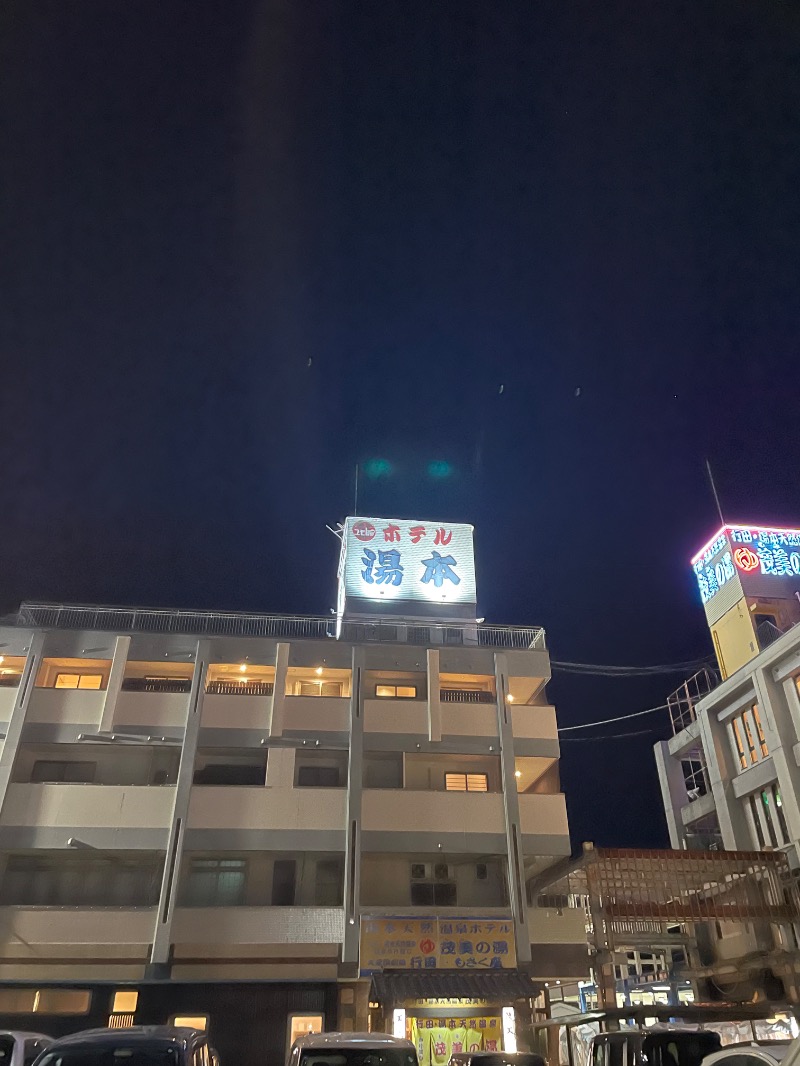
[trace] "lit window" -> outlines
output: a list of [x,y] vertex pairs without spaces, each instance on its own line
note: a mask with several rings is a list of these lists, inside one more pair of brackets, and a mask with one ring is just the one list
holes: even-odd
[[445,788],[447,791],[474,792],[488,792],[488,778],[487,774],[480,773],[476,774],[456,773],[445,773]]
[[291,1014],[289,1017],[289,1035],[288,1046],[291,1047],[295,1040],[302,1036],[313,1034],[318,1034],[324,1032],[324,1019],[322,1015],[314,1014]]
[[741,770],[747,769],[747,762],[742,741],[739,725],[736,719],[733,719],[731,723],[732,733],[738,756]]
[[12,1013],[75,1014],[87,1014],[91,1006],[91,994],[90,990],[58,988],[28,989],[6,988],[0,989],[0,1010],[3,1014]]
[[756,703],[752,708],[753,717],[755,724],[762,756],[763,757],[768,757],[769,751],[766,742],[761,720],[759,708]]
[[134,990],[121,990],[114,993],[112,1004],[112,1013],[135,1013],[138,1003],[138,991]]
[[751,763],[756,763],[759,759],[749,718],[749,715],[746,713],[742,715],[742,720],[744,727],[744,731]]
[[417,696],[417,690],[416,686],[406,685],[384,684],[376,685],[376,698],[396,698],[415,699]]
[[194,1015],[176,1015],[172,1017],[170,1024],[176,1027],[186,1027],[202,1031],[206,1031],[208,1027],[209,1017],[207,1014],[196,1014]]
[[58,689],[86,689],[97,690],[101,689],[103,677],[101,674],[90,674],[60,673],[56,675],[54,687]]

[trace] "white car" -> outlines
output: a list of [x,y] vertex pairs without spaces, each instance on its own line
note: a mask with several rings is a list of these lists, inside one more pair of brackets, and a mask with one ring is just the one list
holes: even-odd
[[705,1057],[701,1066],[777,1066],[782,1063],[788,1065],[787,1059],[790,1051],[794,1052],[791,1060],[796,1062],[797,1047],[798,1041],[774,1042],[760,1043],[742,1043],[730,1045]]
[[39,1033],[20,1031],[6,1031],[0,1030],[0,1066],[30,1066],[42,1051],[53,1043],[53,1038]]

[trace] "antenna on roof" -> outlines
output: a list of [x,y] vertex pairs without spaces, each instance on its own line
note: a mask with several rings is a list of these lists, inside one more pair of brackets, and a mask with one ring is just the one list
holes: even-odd
[[720,520],[721,525],[725,526],[725,521],[720,501],[714,479],[709,459],[706,457],[706,466],[710,484],[713,495]]

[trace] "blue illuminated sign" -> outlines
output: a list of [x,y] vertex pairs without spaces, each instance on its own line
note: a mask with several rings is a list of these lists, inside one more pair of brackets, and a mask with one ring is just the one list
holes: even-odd
[[746,579],[757,576],[778,577],[800,577],[800,530],[776,529],[751,526],[729,526],[724,528],[692,559],[692,565],[700,590],[702,602],[706,604],[725,585],[738,574]]

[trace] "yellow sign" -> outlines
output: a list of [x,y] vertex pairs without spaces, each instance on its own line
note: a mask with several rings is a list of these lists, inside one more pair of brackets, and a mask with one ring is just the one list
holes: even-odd
[[514,968],[516,964],[513,924],[510,919],[375,918],[363,917],[361,924],[360,968],[362,976],[393,969],[493,969]]

